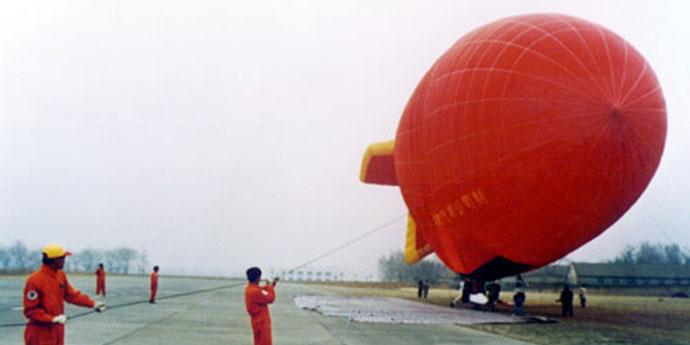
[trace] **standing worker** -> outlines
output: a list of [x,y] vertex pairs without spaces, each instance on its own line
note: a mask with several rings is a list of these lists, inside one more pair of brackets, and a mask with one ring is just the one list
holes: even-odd
[[472,279],[468,278],[463,278],[463,282],[461,298],[461,302],[465,304],[470,303],[470,296],[472,293]]
[[579,299],[581,308],[586,308],[586,286],[585,284],[581,284],[579,289],[578,292]]
[[494,281],[490,283],[489,283],[486,288],[487,292],[487,296],[488,300],[487,304],[490,311],[495,311],[496,309],[496,303],[498,302],[500,295],[501,287],[500,283]]
[[39,270],[32,273],[28,278],[24,289],[23,310],[25,316],[29,319],[24,333],[25,345],[40,345],[44,344],[57,345],[64,345],[64,325],[68,318],[64,313],[64,301],[79,306],[93,308],[97,312],[105,311],[106,305],[101,302],[96,302],[73,287],[68,281],[63,269],[65,262],[65,258],[72,254],[59,245],[52,244],[44,247],[42,253],[42,264]]
[[556,301],[562,303],[562,316],[574,316],[573,307],[573,293],[570,289],[566,283],[561,291],[560,298]]
[[458,276],[457,278],[456,276],[458,294],[450,303],[450,307],[453,308],[460,302],[464,295],[464,284],[465,286],[464,280],[465,279],[460,276]]
[[106,274],[103,263],[99,263],[98,268],[95,272],[96,278],[96,295],[97,297],[100,293],[104,298],[106,295],[105,278]]
[[430,283],[428,279],[424,279],[423,284],[423,288],[422,295],[423,299],[427,299],[430,287]]
[[150,296],[149,303],[156,303],[155,301],[157,292],[158,284],[158,276],[159,266],[153,266],[153,271],[150,276]]
[[520,288],[522,289],[526,288],[526,283],[524,279],[521,274],[518,274],[516,277],[515,286],[516,288]]
[[275,299],[275,293],[274,288],[278,280],[277,276],[272,283],[266,279],[264,287],[259,285],[262,272],[258,267],[251,267],[246,272],[248,283],[245,290],[245,301],[247,311],[251,318],[251,323],[253,331],[254,341],[254,345],[272,345],[271,326],[271,322],[268,305],[273,303]]
[[513,307],[513,311],[514,315],[519,316],[525,316],[525,309],[524,307],[526,299],[526,295],[522,287],[518,287],[516,286],[514,295],[513,296],[513,300],[514,304]]

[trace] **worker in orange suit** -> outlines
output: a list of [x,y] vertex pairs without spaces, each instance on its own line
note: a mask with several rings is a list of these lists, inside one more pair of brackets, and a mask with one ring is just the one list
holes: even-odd
[[104,264],[100,262],[98,268],[95,272],[96,278],[96,296],[102,294],[103,297],[107,296],[106,295],[105,279],[106,273],[104,269]]
[[149,303],[157,303],[155,302],[158,286],[158,276],[159,266],[153,266],[153,271],[150,276],[150,296]]
[[64,325],[67,320],[64,310],[64,301],[80,306],[93,308],[98,312],[105,310],[106,306],[101,302],[96,302],[73,287],[68,281],[63,269],[66,257],[72,254],[64,250],[63,246],[53,244],[44,247],[42,253],[42,265],[39,270],[32,273],[27,279],[24,290],[23,309],[24,314],[29,320],[25,329],[24,337],[26,345],[64,345]]
[[275,293],[274,288],[279,278],[275,278],[273,282],[265,280],[265,286],[260,286],[261,277],[262,271],[257,267],[251,267],[246,272],[247,278],[249,282],[245,290],[245,298],[246,308],[251,318],[251,323],[253,331],[255,345],[272,345],[271,326],[271,322],[268,305],[274,302],[275,298]]

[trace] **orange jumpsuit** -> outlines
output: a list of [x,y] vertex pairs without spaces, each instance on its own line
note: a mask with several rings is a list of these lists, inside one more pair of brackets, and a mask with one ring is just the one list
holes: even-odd
[[94,307],[94,301],[86,295],[82,294],[68,283],[65,273],[61,270],[56,271],[43,264],[40,269],[29,276],[24,289],[23,311],[25,316],[29,319],[24,335],[26,345],[64,345],[64,324],[53,324],[52,319],[56,316],[64,314],[64,301],[73,304],[86,307]]
[[158,285],[158,273],[154,272],[152,272],[150,278],[150,301],[155,301]]
[[99,267],[95,273],[97,278],[96,281],[96,295],[98,296],[100,292],[104,296],[106,296],[105,279],[106,273],[104,269],[100,268]]
[[251,318],[251,322],[254,336],[254,345],[272,345],[271,328],[271,322],[268,305],[274,302],[275,298],[274,288],[271,286],[260,287],[257,283],[249,283],[245,290],[245,298],[246,308]]

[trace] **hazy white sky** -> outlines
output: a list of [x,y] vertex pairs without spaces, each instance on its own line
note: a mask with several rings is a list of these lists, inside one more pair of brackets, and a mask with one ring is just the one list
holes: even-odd
[[[575,260],[593,261],[611,257],[624,245],[644,241],[673,241],[690,248],[690,113],[688,87],[690,80],[690,6],[687,2],[579,1],[207,1],[50,1],[0,1],[0,246],[20,239],[32,248],[56,241],[74,250],[128,246],[146,250],[164,272],[220,274],[235,273],[252,264],[278,268],[295,266],[353,237],[406,213],[398,188],[364,185],[358,182],[361,157],[368,143],[394,138],[400,114],[418,81],[439,55],[464,34],[478,26],[506,16],[540,12],[555,12],[577,16],[603,25],[630,41],[647,59],[659,77],[668,105],[668,137],[660,168],[641,200],[612,228],[568,257]],[[377,258],[404,245],[405,225],[401,222],[317,264],[365,274],[375,273]]]

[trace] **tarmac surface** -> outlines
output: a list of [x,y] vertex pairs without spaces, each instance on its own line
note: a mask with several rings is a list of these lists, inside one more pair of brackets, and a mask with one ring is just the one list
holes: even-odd
[[[95,313],[72,319],[67,322],[66,344],[73,345],[180,344],[252,344],[251,326],[244,305],[244,283],[239,281],[191,278],[175,278],[161,275],[159,285],[159,295],[162,299],[156,304],[143,303],[110,309],[100,314]],[[393,344],[398,345],[427,344],[442,344],[517,345],[526,343],[474,330],[453,324],[419,324],[352,322],[346,317],[329,316],[296,307],[293,297],[304,295],[331,295],[314,286],[282,283],[278,285],[276,302],[271,308],[274,344],[317,344],[328,345]],[[108,296],[103,301],[114,306],[148,299],[148,277],[120,276],[108,276]],[[25,322],[22,312],[17,307],[21,306],[24,277],[0,277],[0,324]],[[24,327],[0,327],[0,345],[22,344]],[[89,294],[93,294],[95,278],[72,275],[69,280],[77,288]],[[243,284],[236,287],[167,299],[165,296],[233,284]],[[67,310],[67,316],[76,315],[89,310],[70,306]]]

